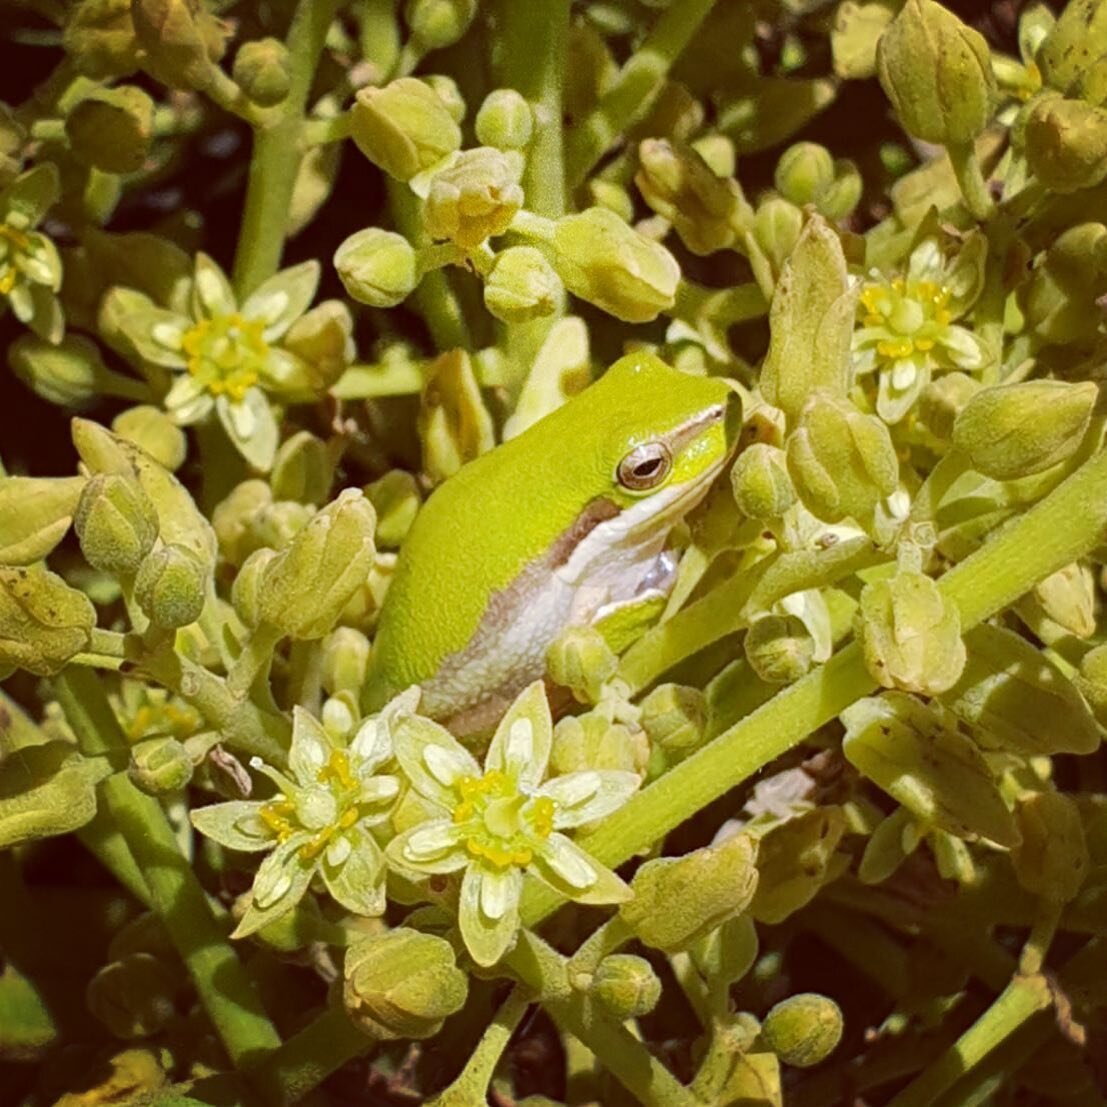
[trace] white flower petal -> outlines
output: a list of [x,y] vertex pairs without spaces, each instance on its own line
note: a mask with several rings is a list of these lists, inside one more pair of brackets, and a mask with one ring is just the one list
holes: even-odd
[[381,718],[375,717],[363,721],[350,744],[349,751],[356,763],[355,768],[359,775],[368,775],[378,766],[386,761],[392,754],[391,743],[387,727]]
[[484,916],[492,920],[502,919],[513,906],[518,904],[522,885],[522,872],[516,868],[510,868],[503,870],[485,870],[481,883],[480,910]]
[[598,868],[591,858],[563,835],[554,833],[545,842],[542,851],[542,858],[559,877],[572,888],[581,891],[586,890],[596,882],[598,875]]

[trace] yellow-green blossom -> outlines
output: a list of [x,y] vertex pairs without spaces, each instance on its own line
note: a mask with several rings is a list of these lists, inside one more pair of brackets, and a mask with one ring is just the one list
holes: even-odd
[[594,821],[621,806],[637,788],[639,779],[635,773],[611,770],[588,770],[569,773],[544,782],[552,743],[552,720],[541,680],[520,693],[497,728],[482,769],[471,754],[442,726],[415,714],[398,715],[393,731],[396,757],[414,788],[439,814],[401,833],[387,846],[388,861],[400,871],[418,875],[464,872],[460,891],[459,920],[462,937],[474,960],[485,967],[496,963],[513,944],[519,927],[519,904],[525,870],[535,874],[567,898],[584,903],[615,903],[630,897],[629,888],[615,874],[579,848],[560,831]]
[[51,344],[59,342],[64,335],[64,319],[57,295],[62,279],[62,264],[56,247],[50,238],[34,228],[57,199],[60,185],[56,168],[51,163],[45,163],[22,174],[0,192],[0,294],[18,319]]
[[982,368],[986,358],[985,347],[972,331],[956,322],[966,314],[979,295],[984,246],[983,239],[973,236],[954,260],[946,262],[936,237],[926,237],[912,250],[905,275],[888,279],[875,272],[861,290],[859,312],[862,325],[853,335],[853,367],[857,374],[877,373],[876,412],[890,425],[905,418],[934,373],[957,369],[971,371]]
[[264,801],[234,801],[201,808],[190,815],[195,828],[225,846],[242,851],[272,851],[259,867],[254,881],[250,903],[233,936],[249,935],[294,908],[318,874],[332,897],[350,911],[363,916],[379,916],[385,907],[383,855],[370,829],[387,818],[401,787],[397,777],[375,772],[391,758],[390,713],[411,700],[401,697],[380,714],[363,722],[347,745],[340,728],[322,725],[299,706],[294,708],[288,777],[254,757],[250,766],[277,783],[278,793]]
[[318,262],[310,261],[277,273],[239,304],[224,273],[212,259],[200,252],[196,258],[187,315],[159,306],[138,290],[116,287],[109,293],[101,312],[102,327],[113,324],[133,351],[146,362],[179,372],[163,401],[178,425],[195,424],[215,413],[238,450],[255,467],[265,471],[271,466],[278,441],[277,421],[267,395],[295,397],[311,390],[312,366],[280,341],[307,309],[315,295],[320,273]]

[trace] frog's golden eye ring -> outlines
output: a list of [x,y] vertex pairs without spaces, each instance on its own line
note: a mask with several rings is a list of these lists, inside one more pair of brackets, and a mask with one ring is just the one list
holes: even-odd
[[617,471],[617,479],[624,488],[634,492],[647,491],[660,485],[668,476],[672,468],[672,457],[668,448],[664,443],[655,441],[641,444],[629,452],[620,462]]

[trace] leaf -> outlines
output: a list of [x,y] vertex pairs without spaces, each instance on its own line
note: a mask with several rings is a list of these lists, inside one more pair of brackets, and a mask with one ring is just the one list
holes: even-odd
[[55,478],[1,477],[0,482],[0,564],[25,566],[46,557],[63,538],[69,527],[85,481],[82,477]]

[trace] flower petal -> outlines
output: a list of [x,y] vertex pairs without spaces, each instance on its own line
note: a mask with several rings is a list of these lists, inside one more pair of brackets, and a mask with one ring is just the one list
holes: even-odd
[[297,318],[305,312],[316,294],[321,272],[319,263],[313,259],[283,270],[266,280],[247,298],[242,307],[242,314],[248,319],[263,322],[265,326],[264,337],[269,343],[282,336]]
[[386,904],[384,882],[384,860],[379,846],[368,832],[355,827],[334,842],[336,846],[343,842],[349,843],[349,851],[342,857],[343,850],[336,850],[333,855],[339,862],[331,863],[332,851],[325,851],[320,869],[323,880],[331,896],[344,907],[355,914],[374,917],[383,914]]
[[986,348],[976,334],[966,328],[956,325],[948,325],[938,337],[938,341],[958,368],[971,370],[981,368],[987,359]]
[[615,873],[582,850],[564,835],[555,832],[549,836],[537,851],[531,867],[547,883],[565,897],[581,903],[602,904],[622,902],[632,897],[632,890]]
[[220,267],[207,254],[200,252],[196,257],[191,294],[191,307],[194,317],[198,319],[233,314],[237,309],[237,303],[229,281]]
[[176,424],[180,426],[192,425],[207,417],[215,405],[212,396],[196,378],[188,374],[177,376],[164,401],[166,409]]
[[205,836],[228,848],[245,852],[256,852],[270,849],[277,843],[273,833],[260,818],[258,814],[263,804],[255,801],[230,801],[193,810],[190,815],[192,825]]
[[215,408],[220,420],[232,442],[245,459],[258,470],[265,472],[271,468],[277,447],[279,434],[277,423],[265,394],[258,387],[249,388],[241,401],[233,402],[225,395],[216,397]]
[[362,722],[350,743],[349,752],[354,761],[354,771],[360,776],[364,777],[372,774],[373,770],[388,760],[392,755],[391,741],[386,721],[378,715]]
[[944,259],[937,239],[929,237],[920,241],[911,253],[908,263],[907,280],[912,281],[930,280],[940,283],[944,273]]
[[270,347],[268,354],[259,368],[260,377],[267,391],[283,394],[285,396],[312,395],[312,377],[310,366],[296,355],[278,347]]
[[539,788],[537,794],[552,799],[555,805],[554,826],[560,829],[576,827],[603,817],[622,806],[639,787],[640,779],[636,773],[614,770],[584,770],[557,777]]
[[[483,885],[492,872],[474,864],[469,866],[462,881],[458,913],[461,934],[469,953],[480,966],[489,967],[498,962],[514,943],[517,936],[519,924],[518,898],[505,902],[503,912],[496,917],[489,917],[482,908],[484,897]],[[493,897],[495,902],[500,898],[498,891]],[[490,879],[499,880],[498,875],[492,874]]]
[[289,757],[289,766],[297,782],[305,787],[315,784],[322,769],[327,763],[334,748],[322,725],[303,708],[296,705],[293,709],[293,726]]
[[101,333],[118,348],[128,348],[141,359],[153,364],[169,368],[185,368],[186,360],[179,346],[164,340],[169,333],[182,334],[191,325],[190,321],[175,312],[159,307],[146,295],[134,289],[116,286],[108,292],[101,303],[98,320]]
[[[898,379],[907,381],[904,387],[897,387],[897,373],[895,368],[881,371],[879,378],[878,395],[876,405],[877,413],[885,423],[892,425],[903,419],[913,407],[922,391],[931,380],[931,369],[929,360],[921,365],[908,361],[909,371],[899,372]],[[902,362],[897,362],[896,367],[900,366]]]
[[446,819],[435,819],[415,826],[393,838],[388,844],[386,853],[390,864],[402,873],[435,874],[455,872],[464,867],[470,860],[464,848],[461,831]]
[[547,768],[552,742],[552,719],[543,681],[534,682],[522,691],[511,705],[498,726],[491,742],[486,760],[486,770],[499,770],[526,787],[535,787],[543,778]]
[[523,875],[520,869],[512,867],[501,870],[485,869],[482,875],[480,907],[483,915],[492,920],[498,920],[519,904],[522,889]]
[[391,729],[396,758],[415,789],[423,796],[447,808],[452,808],[457,801],[454,785],[463,777],[480,777],[481,770],[474,758],[444,727],[422,716],[408,713],[399,717]]
[[302,858],[300,851],[310,840],[310,834],[296,834],[277,847],[262,863],[255,877],[251,904],[231,936],[237,938],[251,934],[293,909],[307,891],[317,867],[316,860]]

